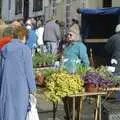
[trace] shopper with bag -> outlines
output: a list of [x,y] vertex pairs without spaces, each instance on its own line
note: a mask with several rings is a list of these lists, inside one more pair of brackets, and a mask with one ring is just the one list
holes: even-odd
[[30,107],[30,109],[28,109],[26,120],[39,120],[39,118],[36,106],[37,102],[35,96],[31,94],[30,93],[29,101],[30,105],[29,103]]
[[26,40],[27,30],[23,27],[19,27],[17,28],[13,28],[13,38],[11,42],[6,45],[1,49],[2,59],[2,64],[0,64],[0,120],[26,120],[27,113],[29,104],[29,96],[34,93],[36,88],[35,81],[33,73],[32,62],[32,57],[31,52],[28,46],[26,44],[25,46]]

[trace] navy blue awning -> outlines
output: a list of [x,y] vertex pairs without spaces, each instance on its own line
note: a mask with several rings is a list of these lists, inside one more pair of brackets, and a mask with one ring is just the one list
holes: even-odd
[[81,8],[77,9],[77,12],[82,14],[93,15],[120,15],[120,7],[112,7],[108,8]]

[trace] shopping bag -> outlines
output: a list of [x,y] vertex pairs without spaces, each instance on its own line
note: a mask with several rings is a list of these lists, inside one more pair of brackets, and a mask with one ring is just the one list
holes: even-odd
[[29,100],[30,106],[30,110],[28,110],[26,118],[26,120],[39,120],[38,112],[36,107],[37,101],[34,95],[30,94]]

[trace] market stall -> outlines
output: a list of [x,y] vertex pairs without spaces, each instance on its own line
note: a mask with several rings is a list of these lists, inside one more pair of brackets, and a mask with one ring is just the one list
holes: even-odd
[[[62,99],[66,98],[70,99],[70,103],[72,106],[72,120],[75,120],[76,108],[75,109],[76,104],[80,108],[78,112],[78,116],[79,120],[80,120],[82,115],[82,111],[84,108],[84,104],[83,104],[86,97],[92,98],[91,97],[95,96],[95,101],[96,105],[95,109],[94,120],[102,120],[101,117],[101,107],[102,105],[107,99],[109,97],[114,93],[117,91],[119,91],[120,89],[119,84],[120,86],[120,78],[119,76],[115,76],[110,72],[106,70],[108,69],[104,66],[102,66],[98,68],[93,68],[89,69],[83,66],[79,66],[75,74],[71,74],[66,71],[62,69],[55,69],[53,66],[52,68],[48,67],[36,69],[39,71],[40,69],[43,70],[43,69],[46,70],[46,84],[44,92],[45,94],[45,99],[46,99],[53,103],[53,119],[55,120],[56,115],[57,105],[60,101],[65,101]],[[67,107],[68,115],[68,120],[70,119],[71,114],[70,110],[71,111],[70,107]],[[66,103],[62,102],[68,106],[67,99],[65,99]],[[92,84],[92,88],[89,88],[88,84]],[[76,102],[76,98],[80,98],[80,99]]]
[[78,8],[77,11],[80,15],[81,13],[81,34],[88,48],[89,55],[90,53],[90,49],[92,49],[93,53],[94,66],[95,65],[97,67],[101,65],[104,65],[109,64],[109,59],[110,58],[106,57],[106,53],[104,49],[104,47],[109,37],[110,37],[115,33],[115,29],[116,25],[120,23],[120,7],[111,7],[107,8]]

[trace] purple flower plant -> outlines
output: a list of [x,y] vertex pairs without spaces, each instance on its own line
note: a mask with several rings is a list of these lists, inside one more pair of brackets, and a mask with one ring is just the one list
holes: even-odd
[[90,83],[101,86],[105,87],[110,86],[112,85],[112,81],[111,80],[107,80],[103,78],[96,72],[87,72],[84,78],[83,78],[86,84]]

